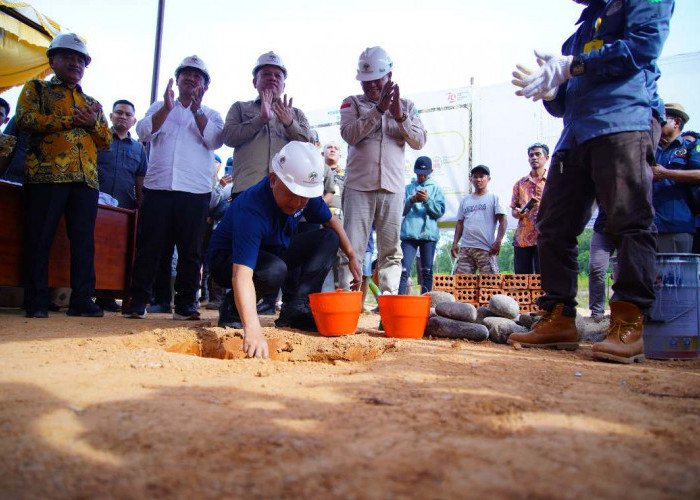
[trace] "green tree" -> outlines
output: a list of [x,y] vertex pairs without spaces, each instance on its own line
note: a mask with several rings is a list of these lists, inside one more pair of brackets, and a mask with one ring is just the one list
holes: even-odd
[[437,247],[435,257],[433,268],[434,274],[451,274],[454,260],[451,256],[451,252],[452,240],[454,235],[454,231],[442,231],[440,240]]
[[507,230],[504,236],[498,258],[498,265],[500,273],[512,274],[514,269],[513,256],[514,252],[512,244],[515,230]]
[[591,228],[586,228],[577,240],[578,246],[578,253],[579,273],[588,276],[589,270],[590,241],[592,237],[593,232]]

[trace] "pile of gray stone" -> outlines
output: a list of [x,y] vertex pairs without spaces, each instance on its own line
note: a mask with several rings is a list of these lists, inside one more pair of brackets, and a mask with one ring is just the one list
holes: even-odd
[[477,307],[471,304],[456,302],[452,293],[437,291],[430,292],[431,300],[431,315],[428,321],[424,335],[441,338],[465,339],[475,341],[483,341],[488,339],[496,343],[506,343],[512,333],[529,331],[531,327],[540,317],[529,313],[521,315],[518,303],[511,297],[500,294],[492,296],[487,307]]
[[[519,305],[513,298],[500,294],[492,296],[487,307],[477,307],[468,303],[458,303],[450,292],[433,291],[429,293],[431,300],[431,313],[423,337],[463,339],[478,341],[490,340],[496,343],[506,343],[512,333],[529,331],[540,316],[532,313],[519,314]],[[577,314],[576,325],[580,341],[595,343],[604,339],[610,321],[607,317],[601,322]]]

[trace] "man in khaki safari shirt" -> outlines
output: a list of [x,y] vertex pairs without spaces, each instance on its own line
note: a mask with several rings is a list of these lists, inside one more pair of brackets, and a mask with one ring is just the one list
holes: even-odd
[[[370,47],[360,55],[356,79],[360,81],[364,94],[347,97],[341,105],[341,136],[349,145],[343,205],[344,215],[344,227],[357,257],[364,255],[372,223],[376,225],[377,236],[379,285],[382,292],[397,293],[400,279],[402,254],[400,246],[400,230],[403,212],[405,180],[404,176],[405,144],[409,145],[412,149],[419,150],[425,145],[427,134],[412,102],[401,98],[398,85],[391,80],[393,64],[385,50],[380,47]],[[343,271],[347,271],[347,266],[343,266]],[[345,277],[344,284],[350,281]]]
[[223,131],[224,145],[234,148],[232,181],[233,185],[232,194],[234,198],[243,191],[256,184],[269,173],[272,158],[288,143],[292,141],[313,142],[313,133],[305,116],[302,111],[292,106],[292,98],[288,99],[284,93],[287,74],[287,70],[281,58],[273,52],[268,52],[259,57],[253,71],[253,84],[258,92],[258,97],[254,100],[245,102],[239,101],[233,104],[227,114]]

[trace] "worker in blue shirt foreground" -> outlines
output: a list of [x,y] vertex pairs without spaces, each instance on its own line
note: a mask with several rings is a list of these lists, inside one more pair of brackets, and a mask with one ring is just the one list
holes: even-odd
[[536,53],[539,69],[532,71],[520,65],[512,83],[521,88],[515,94],[536,100],[543,99],[548,113],[564,119],[564,128],[552,159],[538,217],[539,256],[544,294],[537,303],[546,313],[530,332],[510,335],[509,342],[531,347],[578,348],[578,338],[575,324],[578,265],[577,238],[589,220],[595,198],[608,216],[605,231],[618,252],[618,273],[610,302],[611,322],[605,340],[591,347],[594,358],[626,363],[643,360],[642,320],[654,301],[653,283],[655,272],[656,242],[651,195],[652,167],[664,113],[656,82],[660,74],[656,63],[669,32],[669,24],[674,8],[674,0],[574,0],[586,6],[578,22],[578,29],[562,46],[562,55]]
[[[339,220],[332,214],[323,200],[323,166],[314,144],[293,141],[284,146],[272,159],[272,173],[242,193],[231,202],[223,218],[212,235],[208,253],[209,266],[212,277],[220,286],[232,289],[222,301],[219,311],[219,326],[243,329],[243,349],[249,357],[269,357],[268,345],[262,330],[256,309],[257,299],[282,287],[283,305],[275,326],[315,331],[315,324],[309,307],[308,294],[319,292],[339,247],[347,255],[352,276],[351,289],[358,290],[362,277],[360,262],[356,256]],[[296,235],[299,219],[303,216],[309,222],[322,224],[324,228]],[[286,280],[295,273],[299,279]]]

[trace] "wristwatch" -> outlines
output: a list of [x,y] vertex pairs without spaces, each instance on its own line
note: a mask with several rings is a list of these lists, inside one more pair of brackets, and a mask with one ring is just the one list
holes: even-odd
[[197,116],[201,116],[204,115],[204,110],[201,108],[200,108],[194,113],[196,117]]
[[585,74],[585,65],[583,60],[579,54],[573,58],[570,68],[571,76],[579,76]]

